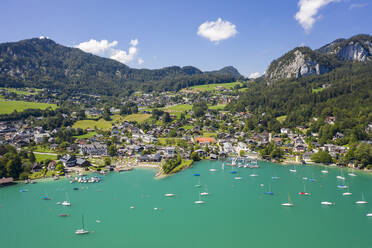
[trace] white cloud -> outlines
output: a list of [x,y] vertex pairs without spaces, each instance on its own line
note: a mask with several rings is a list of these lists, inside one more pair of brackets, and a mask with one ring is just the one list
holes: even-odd
[[261,75],[260,74],[259,72],[253,72],[255,73],[251,73],[248,77],[249,78],[254,78],[252,79],[257,78]]
[[134,39],[130,41],[130,44],[133,46],[137,46],[138,44],[138,39]]
[[199,26],[197,34],[208,39],[213,42],[218,43],[219,41],[227,39],[232,37],[236,35],[237,33],[236,26],[228,21],[224,21],[220,18],[218,18],[217,21],[204,22]]
[[354,3],[356,4],[351,4],[349,7],[350,10],[357,8],[362,8],[368,5],[367,3]]
[[298,3],[299,11],[296,13],[295,18],[301,25],[307,33],[311,30],[312,27],[319,17],[320,16],[317,16],[319,9],[333,2],[338,2],[341,0],[300,0]]
[[144,60],[141,58],[138,59],[138,64],[141,65],[144,63]]
[[[91,39],[91,40],[78,44],[76,47],[86,52],[110,58],[118,61],[125,64],[130,63],[135,59],[138,53],[137,45],[139,44],[138,39],[131,40],[129,44],[132,45],[128,49],[128,51],[118,49],[114,48],[118,45],[118,41],[114,41],[110,42],[107,40],[96,41],[98,40]],[[139,65],[140,64],[140,60],[138,60]],[[143,64],[143,59],[142,62]]]

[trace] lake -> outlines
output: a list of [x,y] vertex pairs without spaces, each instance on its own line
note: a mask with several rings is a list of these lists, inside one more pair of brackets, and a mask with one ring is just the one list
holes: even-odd
[[[0,188],[0,241],[2,247],[16,248],[31,247],[132,247],[188,247],[274,247],[278,248],[299,247],[305,248],[322,247],[372,247],[372,217],[366,217],[366,213],[372,213],[372,175],[355,171],[356,176],[349,176],[349,169],[328,168],[329,174],[323,174],[324,167],[316,166],[284,166],[266,162],[259,162],[260,169],[221,167],[223,161],[200,161],[191,168],[165,179],[154,179],[155,170],[147,169],[138,169],[127,172],[107,174],[101,183],[91,184],[70,184],[69,180],[45,181],[30,185],[21,184]],[[74,235],[75,230],[82,228],[82,215],[84,215],[85,224],[90,233],[86,235]],[[348,185],[352,196],[343,196],[347,189],[339,189],[337,185]],[[70,207],[55,204],[67,199],[72,203]],[[288,196],[295,207],[283,207],[282,203],[288,202]],[[358,205],[355,202],[363,198],[371,204]],[[332,206],[321,205],[322,201],[335,202]],[[305,196],[297,194],[305,190],[312,195]],[[338,175],[345,176],[345,181],[336,179]],[[164,197],[166,193],[177,194],[173,197]],[[209,196],[199,196],[201,192],[209,192]],[[46,194],[52,200],[41,200]],[[68,217],[58,217],[61,213],[71,215]],[[266,195],[266,191],[272,191],[274,195]],[[200,199],[206,204],[195,204]],[[289,172],[295,167],[297,173]],[[232,174],[231,170],[236,170],[237,174]],[[72,190],[77,186],[81,190]],[[28,192],[19,192],[25,188]],[[215,172],[208,171],[216,168]],[[197,172],[201,176],[194,176]],[[195,187],[199,183],[201,188]]]

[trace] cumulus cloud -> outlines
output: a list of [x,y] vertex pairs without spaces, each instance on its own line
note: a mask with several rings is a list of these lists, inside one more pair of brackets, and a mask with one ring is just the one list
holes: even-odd
[[217,21],[208,21],[203,23],[199,26],[197,34],[208,39],[212,42],[218,43],[219,41],[227,39],[232,37],[236,35],[237,33],[236,26],[228,21],[224,21],[220,18],[218,18]]
[[295,19],[299,22],[306,32],[309,32],[314,24],[319,18],[319,16],[317,16],[319,9],[333,2],[338,2],[341,0],[300,0],[298,3],[299,11],[295,14]]
[[[102,40],[100,41],[92,39],[91,40],[78,44],[76,47],[86,52],[110,58],[118,61],[125,64],[133,62],[138,55],[138,51],[137,47],[138,43],[138,39],[134,39],[129,42],[130,46],[127,51],[114,48],[118,45],[118,41],[114,41],[110,42],[107,40]],[[139,59],[137,64],[142,64],[144,62],[141,58],[141,63]]]
[[251,73],[248,77],[249,78],[254,78],[252,79],[258,78],[261,74],[258,72],[253,72],[255,73]]

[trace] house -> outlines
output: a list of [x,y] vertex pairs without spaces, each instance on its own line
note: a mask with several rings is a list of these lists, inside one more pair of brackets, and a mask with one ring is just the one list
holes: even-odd
[[48,170],[54,171],[57,165],[58,164],[54,161],[51,161],[48,165]]
[[86,167],[90,165],[90,162],[82,158],[78,158],[80,157],[76,158],[76,165],[82,167]]
[[212,137],[197,137],[196,139],[195,137],[195,142],[202,145],[206,145],[216,143],[215,139]]
[[344,134],[343,134],[339,132],[337,132],[333,138],[333,140],[335,140],[339,139],[344,138]]
[[70,155],[68,154],[60,158],[60,160],[66,168],[67,167],[72,167],[76,165],[76,159]]
[[13,184],[14,180],[13,177],[8,177],[6,178],[4,177],[0,179],[0,185],[4,185]]
[[330,116],[328,117],[326,117],[325,122],[331,125],[335,124],[336,118],[337,117]]
[[312,161],[311,158],[311,156],[315,153],[309,152],[305,152],[302,157],[306,164],[307,163],[308,163]]
[[176,152],[175,147],[167,147],[165,150],[165,157],[168,158],[172,158],[176,156]]
[[47,133],[42,133],[40,134],[34,134],[34,140],[36,144],[42,143],[44,137],[50,138],[50,135]]
[[85,154],[93,156],[107,156],[107,147],[105,144],[101,144],[97,142],[96,142],[92,144],[80,144],[80,154],[83,155]]
[[42,165],[37,163],[38,164],[33,165],[32,170],[31,168],[31,172],[33,172],[33,173],[42,171],[43,168]]

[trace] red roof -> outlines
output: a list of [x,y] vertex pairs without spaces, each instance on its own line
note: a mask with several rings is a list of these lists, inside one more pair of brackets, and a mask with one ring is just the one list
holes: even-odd
[[214,138],[212,137],[199,137],[195,138],[195,141],[199,143],[214,143],[216,142]]

